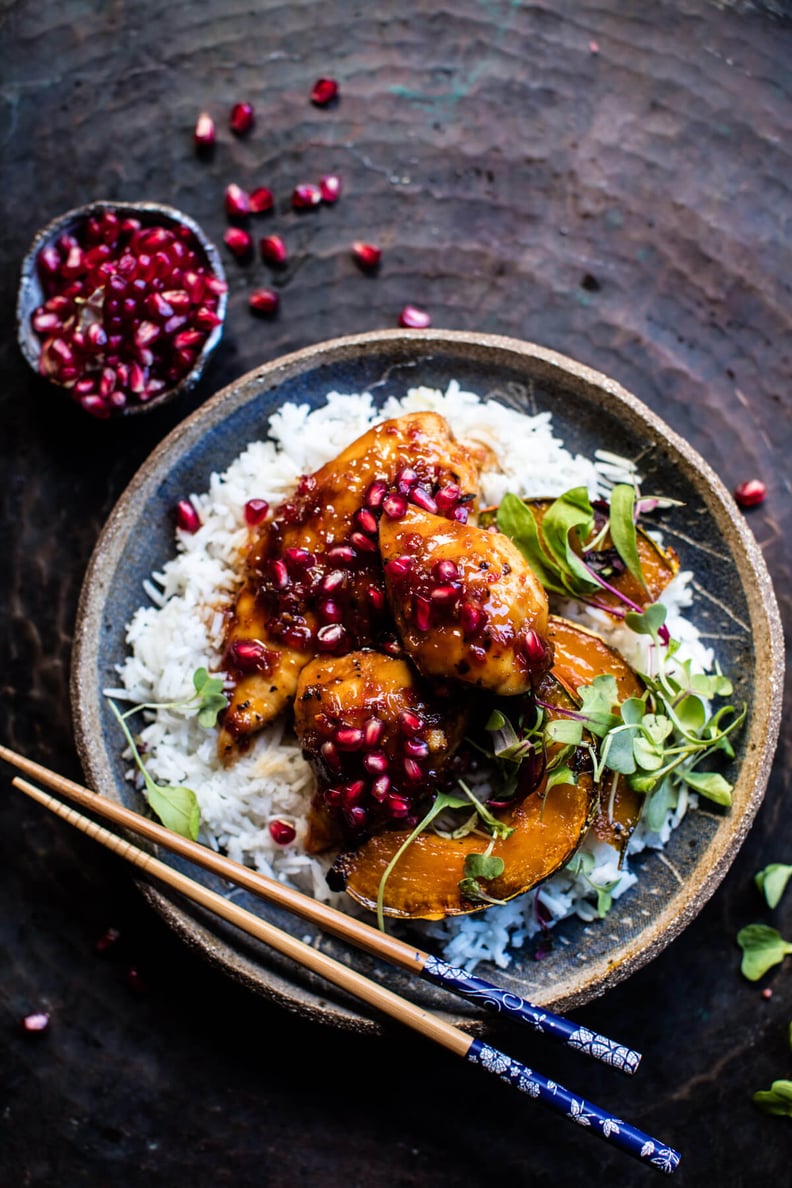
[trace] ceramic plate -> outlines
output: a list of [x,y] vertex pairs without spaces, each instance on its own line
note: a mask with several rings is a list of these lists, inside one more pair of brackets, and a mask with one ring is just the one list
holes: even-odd
[[[139,811],[143,800],[125,780],[118,729],[100,691],[117,683],[115,668],[125,654],[124,627],[144,600],[142,581],[173,554],[172,509],[185,492],[206,490],[211,472],[224,470],[248,442],[265,434],[269,415],[285,401],[320,406],[330,391],[370,391],[378,402],[418,384],[444,389],[453,378],[466,389],[529,412],[551,410],[554,429],[571,451],[590,455],[600,447],[640,461],[644,490],[672,495],[684,504],[664,516],[664,530],[697,581],[695,604],[689,615],[715,645],[723,668],[736,680],[735,697],[751,707],[730,776],[736,783],[732,809],[689,812],[664,851],[664,862],[648,851],[633,860],[639,883],[617,901],[604,924],[567,920],[554,930],[559,942],[541,963],[518,951],[507,972],[479,965],[478,972],[537,1002],[566,1010],[591,1000],[657,955],[695,916],[720,883],[747,832],[763,795],[779,726],[783,653],[778,613],[762,556],[734,501],[702,458],[634,397],[604,376],[539,346],[500,337],[448,332],[386,331],[341,339],[304,349],[251,372],[213,397],[163,441],[129,484],[102,533],[85,578],[78,617],[72,683],[76,738],[89,785]],[[380,1023],[351,1000],[228,927],[152,887],[144,887],[147,896],[179,935],[238,980],[295,1010],[347,1028],[376,1032]],[[320,946],[470,1031],[482,1032],[487,1024],[476,1009],[326,937]],[[246,895],[237,899],[303,938],[312,929]],[[194,877],[227,892],[220,880],[182,864]]]

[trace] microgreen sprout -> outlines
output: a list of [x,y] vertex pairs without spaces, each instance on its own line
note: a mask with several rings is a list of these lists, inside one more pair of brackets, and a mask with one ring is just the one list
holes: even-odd
[[792,953],[792,944],[786,941],[776,929],[762,923],[754,923],[742,928],[737,935],[737,942],[742,950],[741,972],[748,980],[757,981],[772,967],[783,962],[785,956]]
[[215,725],[219,712],[226,707],[223,678],[211,677],[205,668],[198,668],[192,678],[195,693],[186,698],[168,703],[141,703],[121,712],[113,700],[108,697],[111,710],[122,728],[133,759],[142,776],[149,805],[166,827],[193,840],[197,839],[200,823],[200,812],[195,792],[184,786],[157,783],[148,772],[137,744],[127,723],[127,719],[141,711],[166,709],[188,714],[195,714],[200,725],[208,729]]

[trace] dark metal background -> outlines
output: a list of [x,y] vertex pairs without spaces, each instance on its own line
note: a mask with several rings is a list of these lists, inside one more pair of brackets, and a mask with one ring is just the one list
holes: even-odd
[[[165,432],[221,385],[282,352],[344,333],[392,326],[406,301],[427,306],[437,326],[506,333],[558,349],[620,380],[691,441],[730,486],[756,475],[769,483],[768,502],[750,514],[789,625],[792,548],[790,333],[792,135],[792,27],[788,5],[587,0],[575,3],[253,3],[66,0],[0,5],[2,189],[2,370],[3,742],[77,779],[67,689],[70,643],[80,582],[98,531],[129,477]],[[186,951],[142,903],[124,867],[11,790],[5,777],[0,804],[0,1182],[45,1186],[370,1185],[641,1184],[652,1175],[474,1069],[394,1028],[379,1042],[312,1027],[228,983]],[[270,278],[263,264],[229,265],[231,288],[227,333],[198,390],[181,403],[123,423],[94,424],[32,377],[16,348],[12,318],[18,267],[36,229],[64,209],[95,198],[160,200],[184,209],[218,242],[224,229],[223,190],[228,182],[271,185],[285,207],[259,225],[283,231],[293,246],[277,321],[255,320],[247,311],[248,290]],[[653,964],[580,1014],[583,1020],[645,1050],[645,1066],[632,1084],[516,1032],[512,1052],[682,1149],[681,1186],[787,1183],[791,1124],[756,1112],[750,1093],[792,1073],[790,962],[756,986],[740,978],[734,933],[751,920],[771,921],[792,939],[792,893],[770,914],[751,885],[754,871],[769,861],[792,861],[789,731],[785,730],[765,805],[732,871],[696,922]],[[299,216],[287,209],[292,184],[333,171],[346,183],[338,206]],[[220,138],[210,162],[192,153],[192,126],[202,108],[215,113]],[[248,139],[232,139],[224,114],[239,97],[254,101],[259,119]],[[378,276],[362,276],[348,255],[353,239],[372,239],[385,249]],[[315,77],[338,77],[343,97],[333,109],[317,110],[306,99]],[[48,1033],[23,1035],[18,1020],[35,1008],[52,1013]],[[95,942],[110,925],[120,929],[118,944],[99,955]]]

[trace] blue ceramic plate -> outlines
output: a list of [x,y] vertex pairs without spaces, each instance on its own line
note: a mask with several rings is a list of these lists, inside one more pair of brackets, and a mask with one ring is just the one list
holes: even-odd
[[[763,796],[779,726],[783,653],[779,616],[763,558],[734,501],[704,460],[634,397],[602,375],[536,345],[500,337],[437,331],[384,331],[319,344],[263,366],[220,392],[177,428],[157,448],[124,492],[102,533],[86,575],[79,609],[72,677],[72,697],[77,743],[89,785],[139,811],[143,801],[124,779],[119,733],[100,691],[117,682],[115,667],[125,655],[124,627],[143,598],[142,581],[173,554],[172,509],[185,492],[206,490],[211,472],[224,470],[249,441],[266,434],[269,415],[285,401],[320,406],[330,391],[370,391],[378,401],[420,384],[443,389],[455,378],[466,389],[526,411],[552,410],[555,429],[570,450],[590,455],[599,447],[640,460],[646,490],[670,494],[685,504],[664,516],[664,530],[696,577],[698,593],[691,617],[715,642],[723,669],[736,678],[736,697],[751,707],[729,778],[736,782],[732,809],[691,812],[674,833],[661,861],[647,851],[632,862],[640,881],[616,902],[604,926],[572,920],[557,926],[563,939],[541,963],[518,951],[507,972],[480,967],[478,972],[535,1001],[565,1010],[589,1001],[649,961],[693,919],[721,881],[747,832]],[[297,1011],[350,1029],[376,1031],[380,1025],[354,1002],[226,926],[147,885],[144,892],[178,934],[237,979]],[[385,975],[375,960],[325,937],[322,947],[468,1030],[481,1033],[487,1025],[475,1008],[450,997],[389,967]],[[310,928],[246,895],[239,900],[302,938]],[[192,876],[222,890],[220,881],[183,864]]]

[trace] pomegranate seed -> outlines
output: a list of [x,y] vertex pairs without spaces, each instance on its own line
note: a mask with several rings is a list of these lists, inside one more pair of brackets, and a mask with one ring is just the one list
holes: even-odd
[[373,798],[381,803],[387,799],[391,783],[390,778],[386,775],[382,775],[373,781],[370,789],[370,793]]
[[184,499],[179,501],[176,506],[176,519],[177,527],[186,533],[193,534],[197,532],[202,525],[198,512],[189,500]]
[[402,710],[399,714],[397,719],[399,727],[402,733],[409,737],[413,736],[423,729],[424,725],[423,719],[413,711],[409,710]]
[[354,781],[342,788],[342,802],[346,808],[350,808],[358,803],[365,791],[365,782],[361,779]]
[[272,265],[278,266],[282,265],[286,262],[288,255],[286,246],[282,238],[277,235],[270,235],[261,239],[259,245],[260,253],[264,261]]
[[422,509],[433,514],[437,514],[437,506],[435,501],[429,493],[422,487],[417,486],[410,492],[410,501]]
[[453,520],[462,524],[466,524],[469,517],[469,509],[465,506],[457,506],[452,510],[451,517]]
[[405,753],[410,757],[414,759],[426,759],[429,755],[429,747],[427,743],[419,739],[412,738],[405,740],[404,749]]
[[335,203],[339,199],[342,187],[340,178],[335,175],[325,175],[319,179],[319,187],[321,200],[329,204]]
[[465,634],[468,635],[475,635],[483,625],[486,620],[486,612],[482,609],[474,604],[469,602],[463,602],[459,609],[460,623]]
[[126,980],[129,987],[137,993],[145,993],[147,988],[145,980],[138,969],[135,967],[130,967],[127,971],[126,976]]
[[347,580],[345,572],[341,570],[332,570],[326,574],[322,581],[321,588],[322,592],[326,594],[332,593],[345,585]]
[[98,419],[107,419],[110,415],[110,408],[106,401],[99,396],[91,395],[87,395],[80,398],[79,402],[82,409],[90,415]]
[[382,254],[381,249],[376,245],[359,241],[355,241],[352,246],[352,253],[354,258],[360,267],[367,270],[373,270],[379,265]]
[[313,85],[310,94],[310,98],[313,103],[318,106],[325,106],[337,97],[339,92],[339,86],[336,80],[329,78],[319,78]]
[[120,931],[116,928],[110,927],[98,938],[95,944],[95,948],[97,952],[104,952],[111,948],[120,938]]
[[348,637],[346,629],[340,624],[330,624],[320,628],[316,636],[317,647],[321,651],[335,651],[345,643]]
[[230,649],[230,661],[244,671],[268,671],[274,654],[260,641],[255,639],[235,640]]
[[364,533],[355,531],[350,534],[350,543],[358,552],[367,553],[373,553],[377,552],[377,543]]
[[523,653],[530,664],[539,664],[546,658],[547,652],[546,646],[541,638],[534,629],[529,629],[522,638],[521,644]]
[[45,1012],[35,1012],[24,1017],[22,1021],[22,1026],[25,1031],[29,1033],[41,1032],[47,1029],[49,1025],[50,1019],[49,1015]]
[[252,311],[256,313],[270,316],[276,313],[278,309],[280,301],[279,294],[272,289],[264,288],[253,291],[249,297],[249,306]]
[[334,733],[334,741],[339,750],[351,752],[359,750],[363,742],[363,730],[356,728],[339,726]]
[[458,567],[454,561],[449,559],[444,559],[437,562],[434,566],[432,572],[433,577],[440,583],[447,582],[453,582],[459,578],[459,571]]
[[376,518],[368,508],[360,508],[356,514],[355,518],[358,525],[362,531],[370,535],[376,535],[378,530],[378,524]]
[[382,505],[384,514],[390,519],[395,520],[403,519],[406,514],[408,504],[405,496],[399,493],[392,492],[385,497]]
[[253,241],[250,235],[246,230],[236,227],[227,228],[223,238],[226,245],[233,255],[239,260],[243,260],[251,254],[253,245]]
[[279,589],[285,589],[290,586],[291,581],[286,564],[282,559],[276,559],[271,562],[271,569],[274,582]]
[[328,550],[326,555],[328,560],[335,562],[351,562],[355,560],[357,556],[356,550],[349,545],[337,545]]
[[322,194],[321,190],[318,186],[311,183],[304,183],[296,186],[292,192],[291,199],[291,203],[294,210],[303,210],[310,209],[320,204],[322,200]]
[[387,485],[384,480],[377,480],[370,485],[363,500],[368,508],[375,510],[381,507],[387,491]]
[[196,328],[205,331],[209,331],[221,324],[222,320],[218,314],[212,309],[206,306],[202,306],[194,312],[193,319]]
[[382,646],[382,650],[388,655],[392,657],[401,657],[403,654],[403,649],[401,644],[398,640],[392,639],[385,642]]
[[448,484],[436,492],[435,499],[439,512],[444,514],[452,509],[459,499],[461,492],[459,487],[455,484]]
[[320,616],[324,622],[331,623],[335,623],[340,622],[343,616],[342,611],[338,603],[331,599],[327,599],[319,604],[318,611]]
[[367,819],[367,814],[365,809],[361,805],[353,804],[351,807],[345,808],[345,816],[351,829],[358,830],[365,826]]
[[336,746],[332,741],[328,740],[321,744],[320,753],[328,766],[336,770],[341,766],[341,761]]
[[188,350],[203,343],[205,335],[200,331],[188,329],[176,335],[173,340],[173,346],[175,351],[183,351]]
[[406,817],[409,813],[410,809],[410,805],[408,800],[401,796],[392,793],[388,795],[388,806],[392,814],[395,818]]
[[387,770],[388,766],[388,760],[386,755],[382,752],[370,752],[363,758],[363,765],[369,774],[376,775],[384,774]]
[[424,773],[417,760],[408,757],[404,759],[403,766],[406,779],[412,783],[419,783],[424,777]]
[[399,492],[404,495],[408,495],[418,483],[418,476],[414,470],[409,466],[405,466],[399,472],[396,477],[396,484]]
[[431,317],[427,312],[417,307],[410,305],[406,305],[399,314],[398,323],[401,327],[408,328],[422,329],[430,326],[431,322]]
[[398,579],[404,577],[411,572],[414,562],[413,558],[409,556],[397,556],[387,563],[385,567],[386,574],[389,578]]
[[277,845],[287,845],[296,839],[296,830],[293,825],[280,819],[275,819],[269,823],[268,828],[271,836]]
[[273,209],[274,203],[274,196],[272,190],[267,187],[262,186],[255,189],[250,193],[249,198],[250,211],[254,214],[266,213]]
[[283,638],[287,645],[299,651],[307,649],[311,644],[313,637],[311,630],[307,626],[293,625],[288,628],[284,633]]
[[31,324],[34,330],[41,335],[45,335],[62,329],[63,324],[56,313],[46,311],[41,307],[35,311],[31,318]]
[[374,718],[370,718],[364,724],[363,730],[365,746],[372,749],[376,747],[380,740],[384,731],[384,724],[380,719]]
[[229,122],[231,130],[237,135],[243,135],[250,131],[253,126],[255,118],[254,108],[250,103],[244,102],[238,102],[233,105],[230,113]]
[[341,790],[336,788],[327,788],[323,794],[325,802],[332,807],[340,804],[342,796]]
[[60,254],[55,246],[51,245],[45,245],[38,254],[36,261],[38,272],[43,277],[53,277],[59,274],[61,261]]
[[431,625],[431,604],[429,600],[422,595],[416,594],[413,599],[413,619],[418,630],[424,632],[428,631]]
[[195,125],[194,134],[194,143],[200,149],[205,149],[210,148],[214,145],[216,137],[215,125],[211,116],[207,113],[203,112],[198,117]]
[[265,500],[255,498],[247,501],[244,507],[244,515],[245,521],[248,526],[255,527],[262,523],[269,513],[269,503]]
[[251,213],[250,195],[238,185],[233,183],[226,186],[225,197],[225,207],[227,215],[231,218],[245,217]]
[[375,610],[380,611],[384,608],[385,602],[385,597],[384,592],[380,586],[370,585],[366,590],[366,596],[369,603]]
[[430,598],[433,604],[452,606],[459,600],[461,593],[459,589],[452,585],[436,586],[431,592]]
[[742,508],[749,508],[763,503],[766,498],[767,492],[767,486],[760,480],[754,479],[743,482],[734,489],[734,497],[738,505]]
[[304,569],[316,563],[316,559],[315,555],[305,548],[292,546],[284,549],[284,556],[289,566],[299,569]]

